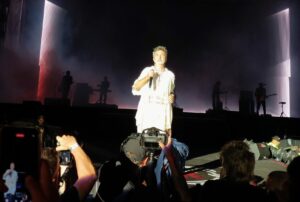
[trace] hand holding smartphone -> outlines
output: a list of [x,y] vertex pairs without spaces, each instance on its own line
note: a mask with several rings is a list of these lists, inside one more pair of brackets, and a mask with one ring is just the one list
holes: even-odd
[[[17,124],[12,124],[10,125],[5,125],[0,128],[0,167],[1,177],[7,169],[7,175],[17,173],[17,181],[16,192],[15,196],[22,197],[29,197],[28,192],[25,187],[24,180],[27,175],[31,175],[36,179],[38,179],[39,175],[40,147],[39,132],[35,127],[31,127],[27,125]],[[14,163],[13,170],[11,167]]]

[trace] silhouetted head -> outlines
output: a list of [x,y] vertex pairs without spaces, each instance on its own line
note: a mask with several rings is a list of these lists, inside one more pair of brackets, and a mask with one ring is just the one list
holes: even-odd
[[255,158],[253,153],[249,151],[249,147],[245,142],[241,141],[231,141],[223,146],[220,153],[220,158],[222,166],[222,174],[227,178],[234,181],[250,181],[252,178],[254,170],[255,162]]
[[269,173],[266,182],[266,187],[268,191],[282,191],[284,188],[286,182],[288,178],[287,172],[285,171],[273,171]]
[[59,173],[59,155],[55,148],[46,147],[42,149],[41,154],[41,159],[46,160],[49,166],[51,176],[55,179]]
[[70,75],[70,71],[68,71],[70,70],[66,71],[66,75]]
[[43,115],[39,115],[37,119],[38,125],[44,125],[45,120]]
[[295,182],[296,184],[296,182],[300,183],[300,156],[298,156],[294,158],[288,166],[287,169],[288,174],[291,182]]
[[298,156],[294,158],[288,166],[287,169],[288,177],[288,181],[289,197],[290,198],[289,201],[292,202],[298,202],[300,201],[300,197],[299,193],[300,189],[299,190],[300,176],[300,156]]

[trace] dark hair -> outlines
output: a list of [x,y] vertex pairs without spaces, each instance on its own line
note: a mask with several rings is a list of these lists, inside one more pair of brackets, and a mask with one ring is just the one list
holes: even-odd
[[299,182],[300,178],[300,156],[298,156],[294,158],[289,165],[288,164],[287,170],[289,177],[292,181]]
[[289,201],[292,202],[296,202],[300,201],[299,191],[299,187],[300,171],[299,173],[300,167],[300,156],[298,156],[294,158],[288,166],[287,169],[289,185]]
[[248,181],[252,180],[255,163],[255,158],[253,153],[249,151],[249,147],[245,142],[241,141],[231,141],[223,146],[220,153],[220,159],[222,164],[224,177],[234,181]]
[[50,174],[53,175],[56,171],[59,165],[59,160],[58,153],[55,149],[55,148],[46,147],[42,149],[41,154],[41,159],[42,159],[46,160],[49,166],[50,170]]

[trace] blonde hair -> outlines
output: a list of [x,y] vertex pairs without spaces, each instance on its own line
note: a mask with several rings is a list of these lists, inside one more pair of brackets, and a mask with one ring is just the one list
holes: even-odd
[[164,46],[158,46],[153,49],[153,54],[157,51],[161,50],[161,51],[165,52],[166,56],[168,53],[168,51],[166,47]]

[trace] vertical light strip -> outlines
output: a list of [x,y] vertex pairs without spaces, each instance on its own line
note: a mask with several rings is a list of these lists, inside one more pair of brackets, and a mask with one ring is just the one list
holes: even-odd
[[[273,50],[274,56],[274,61],[276,61],[274,73],[276,81],[276,88],[275,86],[277,92],[278,102],[283,102],[287,103],[283,106],[284,116],[290,117],[290,79],[291,75],[290,52],[290,23],[289,8],[284,10],[277,13],[272,16],[276,23],[275,30],[274,28],[275,33],[273,34],[278,35],[277,41],[273,41],[278,45],[275,45],[276,50]],[[278,105],[275,116],[276,115],[280,116],[282,111],[280,103]]]
[[282,96],[282,100],[286,100],[286,105],[284,109],[286,116],[290,117],[290,80],[291,74],[290,53],[290,20],[289,9],[285,9],[278,14],[282,15],[279,18],[280,35],[281,41],[280,41],[282,49],[283,55],[287,54],[286,55],[286,59],[283,63],[284,72],[283,73],[283,77],[281,82],[282,90],[281,89]]
[[55,73],[57,65],[57,57],[59,49],[58,46],[60,35],[60,31],[58,28],[60,25],[60,20],[62,17],[63,9],[50,2],[45,0],[44,13],[43,20],[42,33],[40,53],[39,64],[40,69],[39,74],[38,90],[37,95],[38,100],[43,101],[46,96],[54,96],[55,94],[56,87],[54,84],[54,79],[57,79]]

